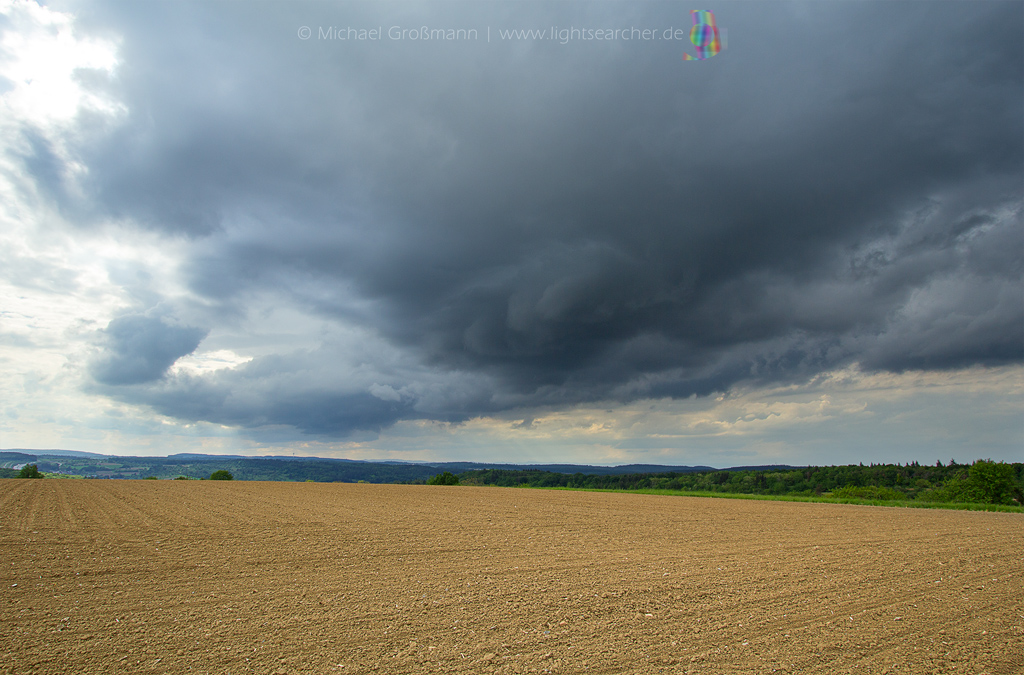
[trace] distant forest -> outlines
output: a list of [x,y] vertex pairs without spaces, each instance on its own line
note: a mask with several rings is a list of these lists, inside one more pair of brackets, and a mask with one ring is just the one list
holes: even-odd
[[[167,479],[182,477],[190,479],[206,479],[215,471],[226,470],[237,480],[266,481],[289,481],[398,483],[428,478],[440,470],[432,465],[362,462],[322,459],[249,458],[205,456],[154,457],[73,456],[31,455],[26,453],[0,452],[0,464],[11,467],[26,463],[35,463],[40,471],[53,477],[68,476],[107,479],[138,479],[152,477]],[[0,478],[17,476],[18,470],[0,468]]]
[[635,490],[664,490],[692,492],[811,497],[821,496],[884,501],[954,502],[1017,505],[1024,503],[1024,463],[1010,464],[979,460],[971,465],[950,464],[922,465],[915,462],[907,465],[858,465],[794,468],[782,470],[727,470],[693,473],[636,473],[617,475],[566,474],[533,470],[482,470],[468,471],[458,475],[460,484],[524,487]]
[[813,467],[766,466],[725,469],[639,465],[612,467],[549,465],[534,467],[508,464],[492,465],[468,462],[433,463],[429,464],[370,462],[313,458],[266,458],[181,455],[166,457],[115,457],[80,453],[74,456],[38,455],[0,450],[0,478],[17,478],[19,467],[31,462],[51,478],[62,477],[132,479],[207,479],[215,471],[228,471],[238,480],[391,483],[424,484],[444,472],[451,472],[460,484],[517,487],[672,491],[806,497],[826,497],[886,501],[953,502],[1016,505],[1024,504],[1024,464],[979,460],[971,464],[884,464]]

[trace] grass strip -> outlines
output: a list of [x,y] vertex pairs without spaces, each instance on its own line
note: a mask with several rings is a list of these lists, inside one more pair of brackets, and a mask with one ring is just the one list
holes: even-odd
[[920,502],[913,500],[903,500],[895,501],[852,498],[796,496],[788,495],[765,495],[742,493],[722,493],[642,488],[633,490],[617,489],[516,486],[537,489],[620,493],[709,498],[822,503],[909,508],[940,509],[1013,513],[1024,513],[1024,507],[1018,506],[994,504],[947,502]]

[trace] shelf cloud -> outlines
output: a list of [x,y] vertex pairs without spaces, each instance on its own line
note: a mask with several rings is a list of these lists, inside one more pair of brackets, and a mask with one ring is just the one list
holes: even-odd
[[[857,3],[730,3],[714,9],[718,27],[728,28],[728,47],[701,61],[688,40],[500,39],[510,29],[602,28],[689,29],[691,17],[675,3],[262,3],[258,9],[231,3],[107,4],[69,5],[79,32],[113,39],[119,60],[113,71],[84,71],[76,77],[84,89],[117,102],[117,114],[83,114],[57,132],[24,128],[25,143],[8,160],[61,215],[63,236],[86,237],[113,226],[173,244],[173,255],[151,281],[127,274],[120,313],[93,327],[103,338],[88,365],[85,388],[172,418],[248,429],[287,428],[302,436],[345,439],[411,420],[458,423],[482,416],[717,394],[741,387],[776,387],[852,367],[871,373],[1007,367],[1024,362],[1022,171],[1024,164],[1024,8],[1018,3],[884,5]],[[182,355],[227,348],[252,359],[236,367],[201,373],[170,369]],[[476,40],[388,38],[390,26],[476,31]]]

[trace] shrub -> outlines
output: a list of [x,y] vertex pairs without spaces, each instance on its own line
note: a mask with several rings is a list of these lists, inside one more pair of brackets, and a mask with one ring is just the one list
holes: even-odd
[[37,465],[33,464],[27,464],[22,467],[19,473],[19,478],[33,478],[40,479],[44,477],[42,473],[39,472]]
[[148,476],[143,479],[145,480],[158,480],[157,476]]
[[427,480],[427,485],[460,485],[458,477],[448,471],[446,471],[441,474],[436,475]]
[[1021,492],[1014,479],[1013,466],[1000,462],[996,463],[990,460],[978,460],[969,469],[966,476],[962,475],[951,480],[946,484],[945,489],[952,501],[999,504],[1012,504],[1020,501]]
[[210,476],[210,480],[233,480],[233,475],[226,470],[218,470],[213,472]]
[[894,501],[907,499],[904,494],[896,490],[887,487],[869,486],[860,487],[854,486],[833,489],[830,496],[842,498],[855,498],[873,500]]
[[180,475],[173,479],[176,480],[190,480],[190,478],[186,476]]
[[1024,502],[1024,495],[1014,479],[1013,466],[1002,462],[994,462],[990,460],[978,460],[968,470],[948,480],[943,486],[921,492],[917,498],[923,501],[1000,504],[1012,505]]

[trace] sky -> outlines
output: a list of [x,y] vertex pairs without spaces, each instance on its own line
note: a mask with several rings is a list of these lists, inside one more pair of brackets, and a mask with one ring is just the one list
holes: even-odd
[[[0,2],[0,448],[63,449],[140,456],[192,452],[401,460],[542,463],[739,465],[1024,460],[1024,2],[607,2],[508,0],[417,2]],[[700,59],[690,33],[694,9],[712,12],[722,49]]]

